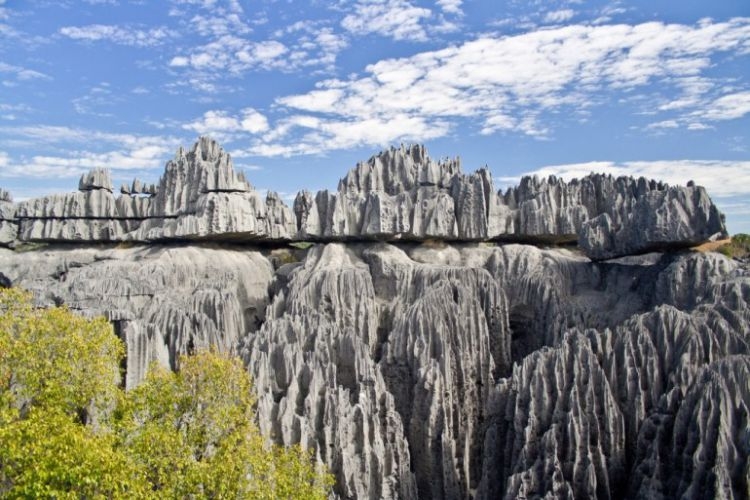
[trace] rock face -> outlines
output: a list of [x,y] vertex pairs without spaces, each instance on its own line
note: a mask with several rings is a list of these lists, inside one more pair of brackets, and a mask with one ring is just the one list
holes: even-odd
[[178,355],[209,345],[242,355],[254,380],[261,428],[271,439],[287,444],[300,442],[330,467],[337,479],[335,493],[342,498],[664,498],[747,497],[750,465],[747,423],[750,418],[750,268],[717,254],[686,252],[657,253],[598,263],[570,250],[517,245],[439,243],[394,245],[383,242],[315,245],[296,263],[274,251],[225,246],[52,247],[20,253],[0,248],[0,271],[7,282],[31,289],[41,304],[65,303],[84,314],[105,314],[127,345],[127,386],[136,385],[152,360],[175,368]]
[[[750,267],[721,255],[678,249],[723,231],[722,218],[700,187],[668,187],[657,182],[592,175],[579,181],[527,178],[505,193],[496,193],[486,169],[465,176],[456,160],[433,162],[421,147],[391,149],[350,171],[334,193],[299,193],[292,211],[272,192],[263,199],[231,166],[231,158],[212,141],[202,140],[189,152],[179,151],[156,187],[135,181],[115,197],[106,173],[96,172],[81,179],[81,191],[14,204],[0,191],[0,223],[19,231],[0,242],[9,246],[21,241],[65,241],[22,252],[0,247],[0,285],[29,288],[40,305],[65,304],[84,315],[105,315],[127,346],[126,387],[137,385],[152,361],[177,369],[180,355],[208,346],[241,356],[254,380],[260,427],[268,438],[283,444],[302,443],[334,472],[336,498],[380,499],[615,498],[748,498],[750,488]],[[578,241],[579,247],[538,248],[530,242]],[[293,249],[280,241],[320,240],[308,250]],[[255,249],[247,244],[253,239],[267,243]],[[101,243],[132,239],[136,244]]]
[[105,190],[109,192],[113,192],[113,187],[109,170],[99,168],[95,168],[87,174],[82,175],[79,184],[79,191]]
[[78,193],[54,195],[28,201],[16,205],[17,218],[0,219],[0,242],[7,246],[15,240],[45,242],[70,241],[128,241],[149,242],[170,240],[313,241],[412,240],[536,242],[551,243],[576,242],[591,259],[599,260],[652,251],[692,246],[726,234],[722,216],[701,186],[675,187],[644,179],[620,178],[594,174],[568,183],[556,178],[523,177],[518,186],[503,193],[495,191],[490,172],[485,168],[464,175],[458,159],[432,160],[423,146],[394,147],[357,165],[340,181],[337,191],[299,192],[291,209],[272,191],[264,198],[234,168],[230,157],[215,141],[202,136],[189,152],[181,148],[167,164],[158,185],[147,186],[136,178],[130,186],[122,185],[119,198],[114,195],[109,171],[97,168],[81,178]]
[[176,368],[179,356],[211,345],[224,352],[237,353],[240,338],[253,331],[262,320],[268,300],[267,290],[273,275],[273,269],[269,261],[257,252],[236,252],[203,248],[154,246],[125,249],[111,248],[62,248],[18,253],[7,251],[0,256],[0,271],[9,281],[33,292],[39,305],[47,306],[63,303],[87,316],[103,315],[113,323],[116,333],[125,341],[127,348],[126,387],[133,387],[142,379],[149,365],[156,361],[167,367]]
[[314,195],[303,191],[297,196],[294,206],[300,238],[323,240],[381,239],[482,241],[487,240],[554,242],[576,241],[592,259],[605,259],[666,248],[693,245],[725,232],[722,217],[702,187],[672,187],[646,179],[618,178],[595,174],[567,183],[554,177],[541,180],[535,177],[523,177],[519,186],[504,193],[495,192],[489,170],[481,169],[470,175],[462,174],[459,159],[436,162],[429,158],[423,146],[402,147],[385,151],[353,169],[340,181],[337,193],[322,191]]
[[691,186],[692,187],[673,187],[663,190],[652,190],[631,200],[631,206],[624,206],[613,215],[606,211],[584,224],[579,240],[580,245],[591,258],[602,259],[643,252],[675,245],[694,245],[707,240],[716,235],[724,233],[721,215],[711,201],[703,188]]
[[289,240],[295,232],[294,216],[289,208],[282,204],[274,192],[264,198],[250,186],[242,174],[234,171],[230,156],[214,141],[204,137],[197,142],[189,152],[180,147],[174,159],[169,161],[157,186],[146,186],[136,178],[130,187],[124,185],[118,198],[114,195],[109,170],[96,169],[82,177],[79,183],[79,192],[48,196],[19,203],[16,208],[18,240],[44,242],[82,241],[89,242],[188,240],[204,239],[274,240]]
[[12,197],[7,191],[0,189],[0,246],[8,246],[12,244],[16,241],[18,230],[15,217],[16,211]]

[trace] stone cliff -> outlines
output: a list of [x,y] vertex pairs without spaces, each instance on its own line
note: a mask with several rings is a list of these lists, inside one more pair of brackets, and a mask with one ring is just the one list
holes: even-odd
[[[721,216],[702,188],[596,175],[568,183],[555,179],[523,178],[518,187],[498,194],[487,169],[463,175],[458,160],[432,161],[420,145],[389,150],[357,166],[342,179],[336,192],[299,193],[291,210],[272,192],[263,199],[231,166],[231,158],[213,142],[202,138],[190,152],[180,150],[156,186],[134,182],[115,197],[108,173],[99,169],[81,179],[79,192],[14,203],[0,190],[0,234],[9,248],[0,248],[0,282],[32,290],[39,304],[65,304],[84,315],[106,315],[127,345],[126,386],[138,384],[152,360],[177,369],[180,355],[206,346],[241,355],[254,379],[260,428],[279,443],[301,443],[329,466],[336,478],[335,495],[341,498],[747,498],[750,493],[750,265],[716,254],[691,251],[687,247],[725,232]],[[300,240],[319,242],[306,250],[286,245]]]
[[105,242],[120,241],[153,242],[201,239],[268,242],[291,241],[422,241],[430,239],[449,241],[490,241],[547,243],[576,242],[590,258],[598,260],[651,251],[692,246],[726,234],[722,216],[703,188],[689,183],[686,187],[670,186],[653,181],[593,174],[568,183],[556,178],[523,177],[518,186],[503,193],[494,190],[491,174],[486,168],[464,175],[458,159],[437,162],[429,158],[423,146],[392,148],[355,167],[340,181],[337,192],[299,192],[291,209],[272,191],[263,198],[233,166],[230,156],[214,141],[202,136],[189,152],[181,148],[167,164],[158,185],[146,186],[137,179],[115,196],[108,170],[96,169],[81,178],[78,192],[42,197],[13,205],[4,191],[0,199],[0,244],[11,245],[15,242]]

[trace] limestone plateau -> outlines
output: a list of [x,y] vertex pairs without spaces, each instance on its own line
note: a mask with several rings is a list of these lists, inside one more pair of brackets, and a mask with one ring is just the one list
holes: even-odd
[[[529,498],[749,498],[750,486],[750,264],[689,247],[726,234],[723,218],[702,187],[596,175],[566,183],[559,179],[523,178],[517,187],[497,193],[487,169],[463,175],[458,160],[432,161],[421,145],[390,149],[353,168],[334,192],[300,193],[290,208],[274,192],[262,197],[232,166],[231,158],[215,142],[202,137],[190,151],[180,149],[155,186],[136,181],[115,193],[107,170],[95,170],[81,179],[78,192],[13,203],[8,192],[0,195],[0,268],[0,283],[31,289],[40,305],[65,304],[84,315],[106,315],[127,346],[126,386],[136,386],[153,360],[177,370],[180,355],[209,346],[242,356],[254,379],[260,428],[274,441],[310,447],[336,476],[334,495],[340,498],[462,499]],[[315,242],[309,249],[289,242]]]

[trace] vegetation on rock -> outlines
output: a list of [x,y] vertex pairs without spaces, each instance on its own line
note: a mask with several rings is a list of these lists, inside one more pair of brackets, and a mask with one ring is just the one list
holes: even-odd
[[731,258],[745,258],[750,257],[750,235],[741,233],[733,236],[730,242],[719,249],[719,252]]
[[125,351],[105,318],[85,319],[64,308],[40,309],[33,307],[30,295],[16,289],[0,289],[0,497],[12,498],[326,498],[332,481],[329,475],[316,466],[310,454],[297,447],[283,448],[268,445],[253,422],[253,399],[250,379],[240,361],[207,351],[181,359],[178,373],[154,367],[142,385],[127,393],[119,387],[119,367]]

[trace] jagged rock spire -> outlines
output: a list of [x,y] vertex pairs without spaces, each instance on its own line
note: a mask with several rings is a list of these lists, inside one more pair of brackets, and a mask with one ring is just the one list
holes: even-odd
[[174,158],[168,162],[157,186],[146,186],[137,179],[120,190],[125,196],[114,198],[109,171],[97,168],[82,177],[79,186],[81,193],[46,197],[18,204],[20,240],[66,241],[73,239],[97,241],[214,238],[257,240],[307,240],[328,241],[369,240],[530,241],[541,243],[577,243],[592,259],[604,259],[662,249],[691,246],[726,233],[723,218],[702,187],[691,184],[686,187],[670,186],[654,181],[594,174],[569,182],[554,178],[523,177],[518,186],[503,193],[496,192],[489,169],[484,168],[468,175],[462,172],[459,158],[433,161],[423,145],[394,146],[357,165],[340,180],[337,191],[299,192],[292,211],[278,196],[261,197],[240,172],[235,172],[230,155],[213,139],[201,136],[190,150],[179,148]]
[[114,190],[109,169],[103,168],[94,168],[89,172],[81,176],[79,183],[79,191],[105,190],[111,193]]

